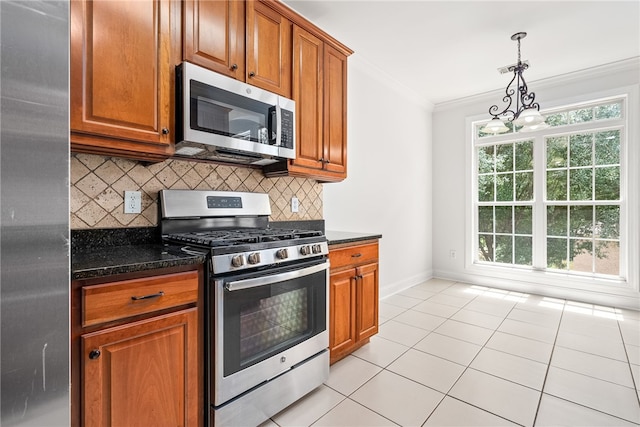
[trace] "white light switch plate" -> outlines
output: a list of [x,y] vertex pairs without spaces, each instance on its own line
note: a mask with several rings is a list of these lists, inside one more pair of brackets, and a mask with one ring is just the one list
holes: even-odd
[[299,210],[299,201],[297,197],[292,197],[291,202],[291,212],[294,213],[298,212]]
[[141,191],[125,191],[124,200],[124,213],[129,213],[134,214],[141,213]]

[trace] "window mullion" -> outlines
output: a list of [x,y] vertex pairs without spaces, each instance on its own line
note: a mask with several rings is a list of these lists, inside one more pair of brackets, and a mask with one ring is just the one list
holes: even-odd
[[534,192],[533,215],[533,256],[532,265],[534,269],[546,269],[546,204],[545,200],[546,196],[546,161],[544,137],[540,135],[535,137],[534,142]]

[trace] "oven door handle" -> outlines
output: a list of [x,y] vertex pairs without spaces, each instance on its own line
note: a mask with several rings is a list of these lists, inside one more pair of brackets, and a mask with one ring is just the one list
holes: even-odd
[[301,269],[272,275],[259,277],[248,279],[227,282],[224,286],[227,291],[235,291],[262,286],[268,285],[288,280],[290,280],[306,276],[328,269],[329,263],[325,261],[324,263]]

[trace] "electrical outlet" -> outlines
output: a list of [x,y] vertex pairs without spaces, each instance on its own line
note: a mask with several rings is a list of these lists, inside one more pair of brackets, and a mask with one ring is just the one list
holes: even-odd
[[298,212],[299,210],[299,199],[296,197],[292,197],[291,202],[291,212],[294,213]]
[[451,259],[455,259],[457,258],[457,254],[455,250],[450,250],[450,257]]
[[141,191],[125,191],[124,200],[124,213],[128,213],[135,214],[141,213]]

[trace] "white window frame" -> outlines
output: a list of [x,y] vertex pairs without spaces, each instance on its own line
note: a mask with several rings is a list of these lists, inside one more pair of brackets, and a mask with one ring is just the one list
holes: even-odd
[[[603,92],[583,95],[572,99],[560,100],[550,104],[548,110],[541,110],[542,115],[568,108],[620,98],[625,98],[624,115],[624,130],[621,135],[621,171],[620,204],[621,210],[620,251],[626,255],[620,265],[621,278],[603,277],[577,274],[573,272],[546,270],[536,268],[535,259],[546,259],[545,247],[541,247],[534,242],[534,267],[515,267],[511,265],[502,266],[494,263],[476,263],[477,242],[476,205],[477,196],[476,129],[477,123],[488,119],[486,114],[466,118],[467,135],[466,142],[466,152],[465,273],[497,280],[496,285],[502,280],[517,281],[524,284],[548,286],[549,291],[558,286],[567,289],[594,291],[625,295],[636,295],[639,289],[639,263],[631,261],[640,259],[640,170],[640,155],[639,130],[640,124],[636,118],[640,117],[638,85]],[[545,134],[580,130],[580,124],[559,127],[557,132],[552,128],[524,134],[511,133],[487,137],[483,137],[480,141],[496,143],[540,138]],[[545,168],[540,169],[540,165],[544,166],[545,148],[537,148],[537,139],[534,145],[534,185],[545,189]],[[537,214],[534,208],[533,232],[546,234],[546,215]],[[534,199],[534,205],[539,205],[537,212],[546,212],[544,200]]]

